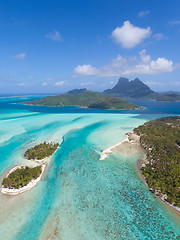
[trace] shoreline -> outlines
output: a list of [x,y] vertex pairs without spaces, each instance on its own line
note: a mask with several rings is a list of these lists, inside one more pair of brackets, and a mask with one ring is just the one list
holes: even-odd
[[[146,179],[142,173],[141,169],[144,164],[145,166],[145,162],[147,161],[142,160],[141,161],[137,161],[136,166],[137,171],[139,176],[142,181],[142,182],[146,184],[150,192],[154,194],[153,195],[163,202],[165,205],[170,207],[172,209],[170,210],[175,210],[176,213],[180,214],[180,207],[178,207],[172,204],[167,201],[166,196],[165,194],[160,195],[161,193],[156,191],[154,192],[148,185]],[[132,137],[133,139],[128,142],[132,143],[132,141],[137,143],[142,149],[143,150],[144,150],[139,140],[140,140],[140,136],[139,136],[134,132],[130,132],[132,133],[127,133],[128,137]]]
[[108,154],[113,152],[112,151],[112,150],[117,147],[121,145],[121,144],[125,142],[129,142],[129,141],[128,137],[127,139],[123,140],[120,142],[106,149],[101,152],[99,160],[101,161],[108,157]]
[[28,106],[43,107],[75,107],[87,109],[92,109],[107,110],[116,110],[118,111],[123,110],[121,111],[128,110],[143,110],[146,108],[142,106],[141,106],[134,108],[123,108],[119,109],[113,108],[92,108],[87,106],[73,105],[66,105],[62,106],[62,105],[53,106],[49,106],[38,104],[23,103],[19,102],[15,102],[10,104],[19,104]]
[[148,188],[151,193],[162,203],[167,207],[171,209],[171,211],[172,211],[176,214],[177,214],[179,218],[180,214],[180,208],[175,206],[174,205],[170,203],[162,197],[157,193],[156,193],[153,191],[152,190],[148,185],[144,176],[142,173],[141,168],[144,163],[145,165],[145,161],[143,160],[139,160],[141,161],[137,161],[136,164],[136,171],[140,179]]
[[[11,189],[2,187],[1,190],[2,193],[4,194],[13,196],[14,195],[18,195],[25,192],[26,191],[30,190],[31,189],[36,186],[41,179],[43,174],[44,173],[47,166],[46,164],[42,164],[41,167],[42,171],[40,175],[37,179],[33,180],[30,181],[27,185],[23,187],[18,189],[13,189],[15,188]],[[5,176],[8,177],[8,175],[17,169],[22,167],[25,165],[18,165],[20,166],[13,167],[13,168],[9,170],[8,174]]]
[[101,152],[99,160],[101,161],[108,157],[108,154],[113,152],[112,150],[117,147],[126,142],[133,144],[137,144],[140,145],[139,143],[139,139],[140,137],[136,135],[134,135],[136,134],[132,132],[130,133],[124,134],[128,137],[127,138],[112,146],[106,149]]
[[[137,173],[140,179],[148,188],[151,193],[153,193],[153,195],[168,207],[169,207],[179,215],[180,213],[180,207],[178,207],[172,204],[167,201],[166,196],[165,194],[161,196],[159,192],[155,191],[155,193],[148,185],[146,179],[142,173],[141,169],[144,164],[145,166],[146,160],[141,160],[136,162],[136,167]],[[101,161],[108,157],[108,154],[113,152],[113,149],[117,147],[126,142],[127,142],[131,144],[135,144],[141,148],[144,152],[144,149],[140,143],[140,136],[138,135],[134,132],[130,132],[126,134],[128,137],[127,139],[123,140],[120,142],[102,151],[99,160]]]

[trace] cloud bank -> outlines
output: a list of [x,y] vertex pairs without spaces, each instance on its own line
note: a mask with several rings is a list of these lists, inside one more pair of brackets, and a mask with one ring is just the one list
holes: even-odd
[[172,61],[162,57],[163,58],[160,57],[154,60],[151,59],[150,55],[146,55],[146,51],[145,49],[140,52],[138,57],[123,57],[119,55],[114,59],[112,59],[111,63],[108,65],[106,65],[101,68],[97,68],[89,64],[79,65],[74,69],[74,77],[85,76],[89,76],[108,77],[113,77],[123,75],[128,75],[149,74],[158,74],[166,72],[170,72],[174,70],[173,62]]

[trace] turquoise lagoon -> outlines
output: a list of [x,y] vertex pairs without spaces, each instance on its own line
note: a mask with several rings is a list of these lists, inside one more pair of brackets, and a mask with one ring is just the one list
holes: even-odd
[[29,99],[34,99],[38,96],[21,96],[23,97],[0,98],[0,175],[1,181],[5,172],[14,165],[28,163],[23,157],[24,152],[30,147],[43,141],[51,141],[58,142],[62,145],[51,158],[48,168],[42,179],[36,187],[27,192],[17,196],[6,196],[0,193],[0,239],[30,240],[45,239],[78,240],[135,239],[180,239],[180,219],[178,215],[153,195],[141,180],[136,170],[136,163],[144,157],[144,153],[128,145],[117,148],[103,161],[99,161],[101,151],[117,143],[126,138],[125,133],[130,131],[135,127],[149,120],[170,115],[180,115],[180,103],[168,103],[149,101],[137,101],[135,102],[147,107],[143,110],[129,111],[121,111],[86,109],[74,107],[64,107],[58,108],[30,106],[11,104]]

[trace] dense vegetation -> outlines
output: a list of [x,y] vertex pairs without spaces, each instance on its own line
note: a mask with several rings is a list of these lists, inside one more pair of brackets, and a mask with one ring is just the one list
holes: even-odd
[[107,96],[104,100],[97,103],[96,103],[89,105],[89,108],[93,108],[106,109],[129,109],[140,108],[139,106],[135,105],[133,106],[130,102],[122,100],[118,98],[113,97],[109,98],[109,96],[107,99]]
[[166,194],[167,196],[167,200],[171,203],[175,204],[180,208],[180,117],[169,117],[160,119],[148,122],[143,125],[133,130],[140,136],[140,141],[142,145],[147,151],[147,157],[148,163],[142,168],[142,172],[144,175],[150,188],[155,192],[161,194],[159,195]]
[[173,102],[176,101],[180,101],[180,93],[176,92],[177,93],[172,92],[162,93],[158,93],[153,91],[145,84],[137,78],[134,80],[130,81],[129,79],[121,77],[118,82],[112,89],[108,89],[103,92],[103,94],[107,96],[118,97],[128,99],[132,98],[137,99],[153,99],[159,101],[169,101]]
[[27,150],[25,153],[25,157],[29,160],[31,159],[35,159],[40,160],[46,157],[48,157],[52,155],[55,151],[58,148],[59,144],[47,143],[46,142],[39,144],[32,148]]
[[9,177],[4,178],[2,184],[5,188],[8,188],[13,189],[11,188],[17,189],[21,188],[25,186],[32,180],[37,179],[40,175],[42,171],[42,170],[41,166],[38,166],[33,168],[27,167],[25,167],[19,168],[14,171],[7,176]]
[[89,107],[94,108],[113,109],[134,109],[140,107],[136,105],[123,100],[119,98],[117,98],[107,97],[99,93],[91,91],[87,91],[84,89],[78,93],[77,89],[74,91],[70,91],[69,93],[55,96],[50,96],[32,101],[26,102],[22,102],[25,104],[37,105],[44,106],[74,106]]

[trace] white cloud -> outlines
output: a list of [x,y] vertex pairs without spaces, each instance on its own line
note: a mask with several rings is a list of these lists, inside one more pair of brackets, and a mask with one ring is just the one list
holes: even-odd
[[180,20],[173,20],[171,21],[167,22],[171,25],[180,25]]
[[25,86],[25,83],[20,83],[17,85],[21,87]]
[[138,57],[123,57],[119,55],[114,59],[112,59],[111,63],[101,68],[96,68],[90,65],[91,64],[80,66],[80,65],[74,69],[74,75],[77,76],[89,76],[108,77],[113,77],[123,75],[128,75],[149,74],[158,74],[166,72],[170,72],[174,70],[173,62],[172,61],[165,58],[160,58],[160,57],[155,60],[152,60],[150,56],[146,54],[146,50],[145,49],[140,52]]
[[66,81],[59,81],[55,83],[55,86],[64,86],[66,83]]
[[48,85],[47,82],[43,82],[42,85],[43,86],[47,86]]
[[75,68],[74,72],[76,77],[76,75],[84,75],[88,76],[95,75],[96,73],[96,68],[93,67],[89,64],[85,65],[79,65]]
[[153,59],[150,63],[149,73],[150,72],[154,73],[169,72],[173,70],[173,67],[172,69],[173,62],[168,60],[164,58],[158,58],[158,59],[154,61]]
[[41,83],[41,86],[45,87],[48,86],[56,86],[60,87],[65,85],[67,85],[65,86],[70,85],[67,80],[62,80],[59,78],[53,78],[55,79],[51,78],[46,78],[44,82]]
[[145,82],[144,83],[151,86],[162,86],[164,85],[160,82],[152,81],[147,81]]
[[25,59],[27,55],[25,54],[27,53],[22,53],[12,56],[12,58],[17,59]]
[[46,37],[54,41],[62,41],[62,38],[60,34],[57,30],[55,30],[51,32],[46,35]]
[[148,10],[144,11],[140,11],[138,14],[138,17],[144,17],[148,15],[150,11]]
[[133,25],[128,21],[123,22],[123,26],[115,28],[112,33],[112,38],[119,44],[123,47],[126,48],[132,48],[141,43],[144,39],[149,38],[151,34],[151,30],[150,27],[144,28],[137,27]]
[[173,85],[178,86],[180,85],[180,81],[171,81],[170,83]]
[[81,81],[80,86],[85,86],[94,85],[96,83],[94,82],[82,82]]
[[52,78],[46,78],[46,81],[52,81]]
[[158,34],[154,34],[153,37],[154,39],[159,40],[166,39],[168,38],[161,33],[156,33]]

